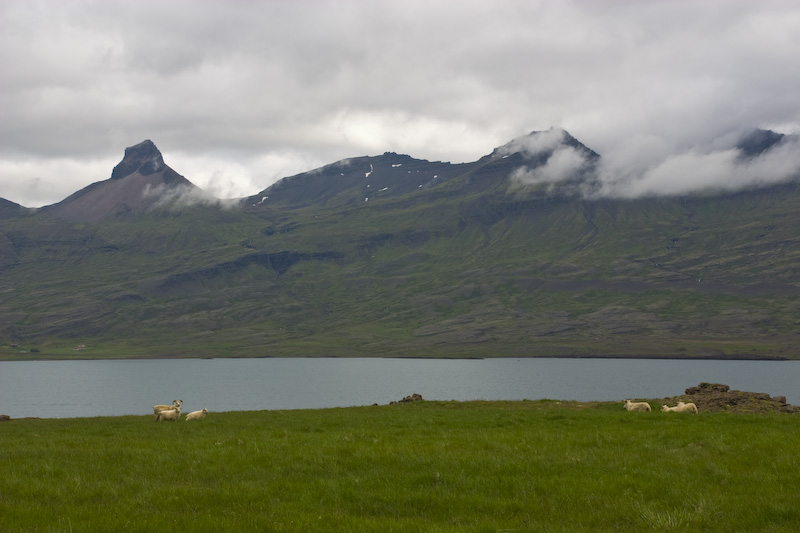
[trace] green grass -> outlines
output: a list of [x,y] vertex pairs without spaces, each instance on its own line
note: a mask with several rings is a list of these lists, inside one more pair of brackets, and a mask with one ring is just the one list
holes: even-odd
[[199,423],[154,423],[151,416],[106,417],[82,419],[16,420],[0,424],[0,531],[712,531],[796,531],[800,526],[800,425],[795,415],[710,413],[687,416],[623,412],[620,403],[518,402],[434,402],[318,410],[211,413]]

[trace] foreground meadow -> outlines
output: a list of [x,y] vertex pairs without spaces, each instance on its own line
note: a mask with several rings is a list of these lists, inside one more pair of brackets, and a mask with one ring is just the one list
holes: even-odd
[[13,420],[0,425],[0,531],[647,531],[800,531],[800,419],[799,415],[715,413],[692,415],[623,412],[621,404],[590,404],[544,401],[516,402],[432,402],[317,410],[210,413],[200,422],[154,423],[151,416]]

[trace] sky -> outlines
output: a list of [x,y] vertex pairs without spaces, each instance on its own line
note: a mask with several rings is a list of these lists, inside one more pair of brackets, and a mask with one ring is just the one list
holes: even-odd
[[[800,134],[800,2],[763,0],[481,0],[272,0],[268,1],[152,0],[2,0],[0,14],[0,197],[31,207],[53,204],[91,183],[107,179],[127,148],[149,138],[160,148],[166,164],[218,198],[254,195],[279,179],[343,159],[392,151],[434,161],[471,162],[527,132],[562,128],[603,157],[603,190],[609,195],[674,194],[718,185],[724,188],[789,178],[800,170],[800,150],[791,149],[742,167],[729,149],[735,136],[755,127]],[[581,166],[572,153],[561,153],[552,168]]]

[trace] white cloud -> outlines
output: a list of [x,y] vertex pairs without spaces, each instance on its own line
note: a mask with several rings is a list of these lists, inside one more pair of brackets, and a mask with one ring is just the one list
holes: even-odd
[[505,155],[513,153],[520,153],[526,157],[534,157],[552,151],[564,142],[566,132],[561,128],[557,128],[553,127],[548,130],[538,132],[534,135],[528,135],[517,138],[503,146],[498,151],[498,155]]
[[430,159],[463,162],[486,150],[491,134],[473,127],[468,122],[457,120],[450,121],[393,110],[376,110],[370,111],[344,109],[323,118],[320,124],[311,131],[319,143],[340,144],[352,147],[353,156],[368,155],[392,151]]
[[268,153],[254,155],[247,152],[235,154],[222,152],[205,154],[198,156],[188,153],[164,154],[165,162],[174,169],[180,169],[180,173],[190,181],[207,192],[219,198],[241,198],[259,192],[282,177],[288,176],[320,166],[323,162],[310,159],[304,154],[292,151],[276,151]]
[[800,176],[800,140],[790,139],[755,158],[743,159],[740,152],[734,148],[705,151],[693,149],[664,158],[640,174],[628,172],[627,167],[617,168],[604,163],[601,175],[603,184],[600,195],[631,198],[643,196],[677,195],[695,193],[729,191],[778,183]]
[[[543,165],[530,168],[526,166],[517,168],[511,175],[512,180],[523,186],[534,186],[542,184],[553,184],[577,177],[582,170],[586,168],[588,161],[584,154],[569,146],[561,146],[555,149]],[[537,151],[532,154],[542,153]]]
[[161,208],[174,209],[178,209],[189,206],[202,205],[215,205],[224,206],[225,202],[210,195],[200,189],[188,186],[168,187],[162,184],[154,187],[147,184],[142,192],[142,197],[146,199],[153,198],[157,199],[152,206],[155,209]]
[[14,159],[9,158],[0,160],[0,196],[28,207],[39,207],[59,202],[71,194],[91,183],[104,180],[109,178],[114,165],[118,162],[111,159],[101,160],[80,160],[68,158],[55,158],[43,160],[36,160],[29,158]]

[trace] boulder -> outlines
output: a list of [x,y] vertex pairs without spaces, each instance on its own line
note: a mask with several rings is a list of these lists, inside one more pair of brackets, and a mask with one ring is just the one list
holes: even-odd
[[423,401],[423,400],[422,396],[416,393],[413,394],[408,396],[407,396],[402,399],[398,401],[391,401],[389,405],[392,405],[398,403],[406,403],[410,402]]
[[749,392],[730,389],[729,385],[702,382],[698,386],[686,388],[685,395],[672,398],[665,399],[666,402],[682,401],[695,403],[701,412],[718,411],[745,412],[755,413],[778,412],[797,413],[798,407],[787,404],[785,396],[771,397],[768,393]]

